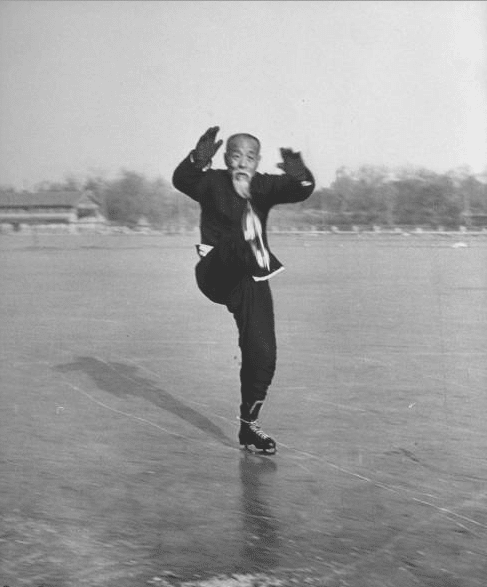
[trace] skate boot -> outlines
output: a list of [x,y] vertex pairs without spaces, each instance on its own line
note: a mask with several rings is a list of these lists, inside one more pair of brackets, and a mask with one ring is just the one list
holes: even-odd
[[251,452],[271,455],[275,454],[277,450],[275,440],[261,430],[257,420],[253,421],[245,421],[240,418],[241,424],[239,434],[239,439],[240,445]]
[[258,416],[263,403],[262,401],[258,401],[251,405],[242,404],[241,409],[239,439],[240,445],[251,452],[271,455],[276,453],[276,442],[260,428],[258,421]]

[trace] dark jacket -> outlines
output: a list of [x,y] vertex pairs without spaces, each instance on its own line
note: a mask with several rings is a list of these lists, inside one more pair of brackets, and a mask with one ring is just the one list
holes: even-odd
[[[201,210],[200,226],[202,243],[215,246],[223,235],[231,234],[233,230],[241,228],[242,217],[246,207],[246,200],[237,194],[233,186],[231,175],[227,170],[222,169],[202,171],[193,164],[188,155],[178,166],[173,175],[173,184],[175,188],[187,195],[200,204]],[[272,207],[278,204],[300,202],[306,200],[314,190],[315,184],[314,179],[310,171],[306,170],[308,176],[305,181],[297,181],[287,174],[280,175],[256,173],[252,178],[250,187],[252,207],[260,219],[262,224],[264,241],[267,246],[266,225],[269,212]]]

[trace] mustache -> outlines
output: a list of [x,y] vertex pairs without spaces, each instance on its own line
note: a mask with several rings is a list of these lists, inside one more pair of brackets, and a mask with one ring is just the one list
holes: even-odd
[[249,172],[241,170],[232,170],[232,178],[237,181],[241,180],[243,178],[240,176],[244,176],[248,181],[250,181],[252,176]]

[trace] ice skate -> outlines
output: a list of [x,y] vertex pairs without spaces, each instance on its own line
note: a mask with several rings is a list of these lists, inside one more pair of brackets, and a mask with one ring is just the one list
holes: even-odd
[[275,440],[261,430],[257,420],[251,421],[247,421],[240,419],[241,424],[239,434],[239,439],[240,445],[252,453],[274,455],[277,450]]

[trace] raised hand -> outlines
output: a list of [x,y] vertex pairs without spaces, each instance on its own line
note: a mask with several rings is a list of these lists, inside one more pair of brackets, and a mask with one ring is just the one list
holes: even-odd
[[199,139],[195,148],[192,153],[195,165],[201,169],[208,165],[224,141],[222,140],[215,142],[216,136],[220,128],[216,126],[214,127],[210,127]]
[[283,170],[288,175],[299,182],[307,179],[307,171],[300,152],[295,152],[291,149],[281,148],[280,151],[283,161],[282,163],[278,163],[277,167]]

